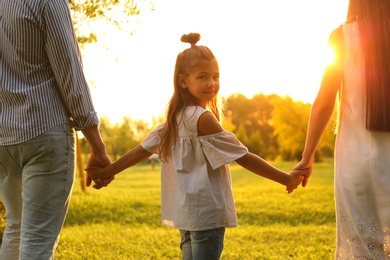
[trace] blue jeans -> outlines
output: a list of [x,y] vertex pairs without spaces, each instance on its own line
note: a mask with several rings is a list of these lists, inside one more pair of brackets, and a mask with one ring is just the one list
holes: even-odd
[[53,128],[33,139],[20,144],[0,147],[0,194],[6,210],[6,228],[3,235],[2,245],[0,251],[0,259],[12,260],[17,259],[41,260],[54,259],[54,253],[69,205],[70,196],[74,181],[75,159],[75,142],[74,131],[67,123]]
[[180,247],[182,251],[182,260],[219,260],[223,250],[224,245],[224,241],[225,227],[215,229],[202,231],[190,231],[180,230],[181,240]]

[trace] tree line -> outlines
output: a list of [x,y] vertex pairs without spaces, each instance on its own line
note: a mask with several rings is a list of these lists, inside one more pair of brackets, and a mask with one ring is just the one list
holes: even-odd
[[[252,152],[268,160],[274,160],[293,161],[300,160],[304,147],[311,105],[312,104],[299,101],[295,101],[288,96],[282,97],[276,94],[266,95],[261,93],[249,98],[241,94],[234,94],[226,98],[222,122],[223,127],[228,131],[234,133],[241,142]],[[164,121],[164,116],[161,115],[157,117],[153,117],[151,123],[141,120],[135,120],[128,116],[123,117],[119,123],[111,124],[109,118],[104,116],[100,118],[100,131],[107,146],[107,152],[111,155],[114,160],[139,144],[146,136],[149,132]],[[325,132],[316,154],[315,160],[319,161],[324,158],[333,156],[335,138],[334,129],[334,121],[332,119]],[[89,153],[89,149],[84,139],[80,140],[82,153]]]

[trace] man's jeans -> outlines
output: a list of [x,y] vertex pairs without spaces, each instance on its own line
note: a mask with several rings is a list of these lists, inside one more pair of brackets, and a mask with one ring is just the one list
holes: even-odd
[[74,181],[75,157],[75,142],[74,131],[68,123],[53,128],[33,139],[20,144],[0,147],[0,194],[6,210],[6,226],[0,251],[0,259],[43,260],[54,258],[54,252],[58,242],[59,234],[62,228],[69,205],[70,196]]
[[180,230],[181,240],[180,247],[182,251],[182,260],[219,260],[223,250],[224,245],[224,241],[225,227],[216,229],[201,231],[190,231]]

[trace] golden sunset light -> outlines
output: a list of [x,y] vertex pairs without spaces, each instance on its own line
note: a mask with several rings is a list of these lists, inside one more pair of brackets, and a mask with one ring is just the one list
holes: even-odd
[[[318,90],[323,69],[332,60],[332,54],[327,45],[327,41],[331,31],[345,20],[348,0],[307,0],[291,1],[287,0],[267,1],[227,1],[217,0],[213,1],[165,0],[154,2],[155,11],[141,11],[138,24],[128,26],[136,28],[134,34],[112,30],[106,31],[97,44],[87,46],[83,51],[84,65],[87,76],[91,83],[92,93],[99,116],[106,115],[114,122],[120,120],[123,116],[150,121],[151,117],[162,114],[173,90],[173,73],[175,60],[178,52],[190,47],[180,42],[180,35],[191,32],[198,32],[203,37],[198,44],[208,46],[215,54],[219,62],[221,75],[221,85],[220,94],[226,96],[236,93],[244,94],[249,98],[258,93],[287,95],[298,101],[312,102]],[[103,30],[104,26],[98,26]]]

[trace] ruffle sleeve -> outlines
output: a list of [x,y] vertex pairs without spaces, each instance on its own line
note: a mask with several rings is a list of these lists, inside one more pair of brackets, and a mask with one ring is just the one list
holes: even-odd
[[203,136],[199,136],[200,143],[201,143],[204,154],[211,166],[214,170],[222,166],[242,157],[248,153],[248,149],[232,134],[226,131],[222,131],[222,132],[211,135]]
[[151,153],[161,154],[160,153],[160,147],[159,149],[160,141],[160,136],[161,136],[164,125],[165,124],[161,124],[149,133],[145,139],[141,142],[141,146],[146,150]]

